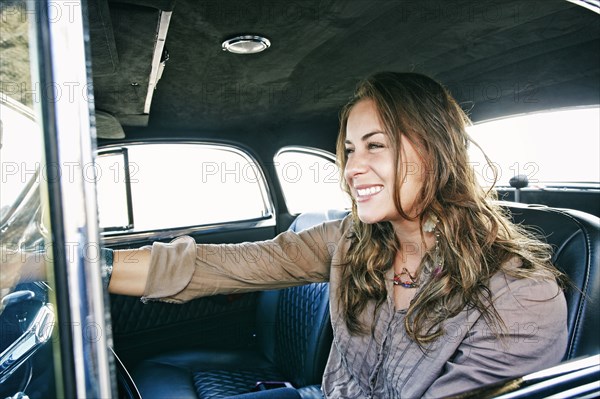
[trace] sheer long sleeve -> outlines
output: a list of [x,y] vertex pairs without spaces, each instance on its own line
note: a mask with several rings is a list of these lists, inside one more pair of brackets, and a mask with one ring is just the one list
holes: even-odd
[[167,244],[155,242],[152,248],[149,274],[143,300],[158,300],[180,303],[199,297],[227,293],[234,293],[270,289],[275,289],[313,282],[328,281],[333,254],[343,238],[348,222],[344,220],[325,223],[299,233],[288,231],[280,234],[272,240],[237,244],[196,244],[191,237],[180,237]]

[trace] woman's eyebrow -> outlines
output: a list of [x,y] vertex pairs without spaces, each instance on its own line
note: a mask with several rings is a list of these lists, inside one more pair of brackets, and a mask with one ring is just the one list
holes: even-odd
[[[381,131],[372,131],[374,132],[367,133],[361,137],[361,141],[365,141],[369,138],[377,134],[385,134]],[[346,139],[345,142],[347,144],[352,144],[352,142],[350,140]]]

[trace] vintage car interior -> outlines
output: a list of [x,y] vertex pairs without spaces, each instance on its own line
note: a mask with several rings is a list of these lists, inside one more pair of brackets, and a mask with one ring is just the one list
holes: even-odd
[[[114,249],[133,248],[190,234],[198,243],[234,243],[269,239],[288,229],[298,231],[348,214],[348,202],[339,194],[335,149],[340,109],[350,97],[358,81],[382,70],[425,72],[445,84],[476,125],[516,115],[536,114],[550,110],[590,110],[600,120],[600,3],[594,0],[311,0],[286,1],[208,0],[90,0],[83,2],[87,20],[89,67],[96,165],[95,171],[101,244]],[[156,302],[142,303],[139,298],[111,295],[106,304],[119,398],[230,398],[258,389],[288,387],[303,398],[322,398],[319,387],[332,340],[327,282],[280,290],[206,297],[181,305]],[[600,180],[581,176],[597,176],[599,150],[595,142],[576,142],[575,131],[586,128],[587,120],[571,119],[561,136],[540,136],[535,143],[522,137],[507,143],[500,131],[495,138],[510,160],[511,152],[546,153],[559,167],[572,169],[573,181],[533,179],[533,174],[506,172],[496,185],[499,198],[517,223],[530,227],[554,247],[554,263],[569,276],[574,286],[567,288],[569,345],[562,365],[459,395],[464,398],[600,397],[600,343],[598,339],[600,292]],[[3,301],[0,365],[0,398],[24,392],[31,398],[45,398],[55,391],[57,378],[48,359],[55,356],[48,331],[21,362],[14,343],[41,332],[23,325],[23,314],[48,316],[47,304],[55,294],[43,281],[19,285]],[[13,205],[0,213],[1,238],[8,242],[12,226],[43,218],[31,182]],[[559,150],[573,144],[582,153],[566,160]],[[3,111],[20,107],[3,99]]]

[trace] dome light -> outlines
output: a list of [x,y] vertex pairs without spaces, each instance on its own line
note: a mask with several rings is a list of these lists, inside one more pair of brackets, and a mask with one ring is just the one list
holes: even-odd
[[222,43],[222,50],[237,54],[253,54],[261,52],[269,48],[271,44],[269,40],[263,37],[254,35],[242,35],[227,40]]

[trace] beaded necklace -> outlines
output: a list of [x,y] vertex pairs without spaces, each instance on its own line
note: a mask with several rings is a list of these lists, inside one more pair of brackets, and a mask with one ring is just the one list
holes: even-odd
[[404,288],[418,288],[419,284],[417,276],[411,275],[409,271],[405,268],[403,268],[400,274],[395,273],[393,279],[393,284],[400,286]]
[[[405,288],[412,289],[420,287],[419,276],[417,275],[412,275],[406,268],[402,268],[401,273],[394,273],[393,281],[393,285]],[[436,217],[433,222],[433,226],[425,226],[427,227],[423,230],[427,232],[435,231],[435,239],[434,262],[435,266],[432,273],[433,277],[437,277],[441,273],[443,265],[443,261],[440,254],[439,243],[439,231],[435,230],[435,226],[438,222]]]

